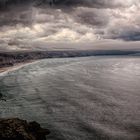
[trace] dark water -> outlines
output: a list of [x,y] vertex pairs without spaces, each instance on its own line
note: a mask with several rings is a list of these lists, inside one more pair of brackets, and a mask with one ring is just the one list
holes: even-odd
[[46,140],[140,140],[140,66],[140,58],[126,57],[128,58],[110,57],[88,57],[86,58],[50,59],[42,60],[8,73],[0,75],[0,91],[5,97],[7,101],[0,101],[0,117],[19,117],[23,119],[38,121],[43,126],[50,129],[52,133]]

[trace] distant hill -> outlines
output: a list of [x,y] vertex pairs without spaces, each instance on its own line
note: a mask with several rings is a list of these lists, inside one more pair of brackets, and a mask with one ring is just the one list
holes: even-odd
[[42,59],[49,58],[58,58],[75,57],[79,57],[94,56],[98,56],[115,55],[125,55],[140,56],[140,51],[124,50],[92,50],[78,50],[74,51],[33,51],[17,52],[0,52],[0,68],[4,67],[11,66],[15,65],[17,63],[26,62],[32,60]]

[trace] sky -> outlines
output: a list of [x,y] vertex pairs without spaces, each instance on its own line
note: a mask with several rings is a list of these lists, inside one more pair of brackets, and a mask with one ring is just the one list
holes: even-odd
[[59,49],[122,49],[140,49],[140,0],[51,0],[0,0],[0,51],[15,50],[36,50]]

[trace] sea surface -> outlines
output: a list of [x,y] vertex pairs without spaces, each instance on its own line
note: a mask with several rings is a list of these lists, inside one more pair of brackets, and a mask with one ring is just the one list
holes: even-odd
[[47,138],[47,140],[140,140],[140,58],[120,56],[95,56],[97,57],[74,58],[48,59],[40,60],[9,72],[0,74],[0,93],[6,101],[2,100],[0,102],[0,118],[11,117],[17,117],[31,121],[36,121],[40,123],[42,127],[50,129],[51,133]]

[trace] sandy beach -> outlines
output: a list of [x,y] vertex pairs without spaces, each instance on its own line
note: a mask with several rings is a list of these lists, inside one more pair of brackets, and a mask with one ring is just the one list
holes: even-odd
[[2,73],[14,70],[22,67],[35,61],[32,61],[34,60],[25,62],[20,63],[16,63],[14,66],[9,66],[1,68],[0,69],[0,73]]

